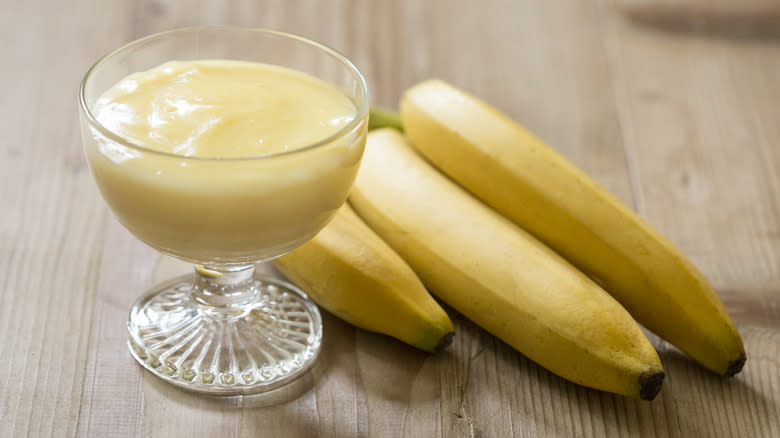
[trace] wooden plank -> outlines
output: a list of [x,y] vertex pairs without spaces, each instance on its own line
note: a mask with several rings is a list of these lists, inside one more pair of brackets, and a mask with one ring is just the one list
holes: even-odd
[[[780,318],[777,285],[780,281],[779,203],[780,154],[773,145],[780,136],[776,121],[776,103],[780,95],[780,45],[763,42],[754,34],[737,39],[714,34],[710,29],[680,33],[663,26],[632,21],[609,7],[603,9],[606,42],[630,167],[634,170],[641,213],[685,251],[710,279],[737,322],[746,345],[748,362],[742,374],[727,382],[707,373],[667,343],[661,345],[661,353],[668,375],[667,384],[675,400],[681,434],[688,436],[776,436],[780,418],[776,411],[777,383],[777,340]],[[765,325],[762,329],[745,323]]]
[[[0,288],[0,334],[0,357],[8,358],[0,363],[0,436],[66,436],[386,436],[780,436],[780,297],[780,130],[776,115],[780,94],[780,48],[773,36],[776,2],[765,0],[674,3],[704,17],[705,25],[684,16],[683,25],[668,25],[670,15],[649,13],[644,0],[617,0],[617,9],[607,2],[432,1],[366,2],[357,0],[315,1],[88,2],[79,0],[53,4],[37,1],[17,3],[0,11],[0,36],[15,43],[0,47],[2,80],[13,85],[3,92],[0,123],[6,141],[0,144]],[[198,396],[169,387],[140,368],[126,351],[124,322],[131,304],[147,287],[190,268],[160,256],[135,240],[113,219],[95,189],[82,157],[73,92],[88,65],[103,52],[144,34],[197,23],[223,23],[268,27],[306,35],[342,50],[366,73],[375,103],[394,107],[403,88],[428,77],[443,78],[489,101],[520,121],[631,205],[684,249],[710,278],[739,325],[750,358],[744,372],[728,382],[715,377],[655,337],[669,377],[658,399],[651,403],[638,402],[573,385],[549,373],[451,310],[458,335],[449,351],[427,356],[388,337],[362,332],[325,313],[325,348],[313,371],[287,390],[263,396],[220,398]],[[758,30],[730,29],[727,17],[756,22]],[[667,1],[653,4],[672,10]]]
[[780,408],[777,403],[777,395],[780,391],[780,331],[773,328],[739,325],[748,356],[748,363],[742,373],[733,379],[723,379],[705,371],[679,351],[670,348],[662,356],[669,378],[667,384],[671,389],[680,418],[680,430],[683,436],[729,437],[733,436],[774,437],[780,433]]
[[636,169],[642,200],[640,213],[683,249],[703,271],[726,302],[740,302],[735,310],[780,327],[780,306],[777,295],[780,278],[780,200],[780,153],[775,146],[780,134],[777,122],[776,103],[780,97],[780,45],[717,39],[702,36],[680,36],[652,28],[637,26],[607,9],[605,19],[608,23],[606,42],[611,59],[629,158],[629,166]]
[[93,33],[105,34],[100,43],[111,44],[117,35],[106,30],[124,20],[120,3],[87,8],[85,2],[72,4],[32,1],[5,6],[0,16],[0,34],[7,43],[0,47],[3,67],[0,71],[5,88],[0,109],[0,128],[4,133],[0,163],[2,211],[0,222],[0,333],[0,354],[4,359],[0,368],[0,436],[72,435],[76,432],[98,271],[101,262],[106,211],[96,194],[82,156],[75,91],[82,76],[99,51]]
[[88,331],[90,344],[81,396],[78,429],[78,436],[140,436],[148,432],[149,426],[144,415],[144,394],[142,390],[143,372],[133,359],[126,346],[126,322],[130,307],[149,285],[155,258],[154,251],[134,240],[114,218],[109,217],[105,232],[105,241],[97,274],[96,297],[92,318],[92,327]]

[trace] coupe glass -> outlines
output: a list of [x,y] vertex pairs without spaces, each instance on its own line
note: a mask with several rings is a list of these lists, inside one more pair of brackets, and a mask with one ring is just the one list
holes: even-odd
[[[128,322],[130,353],[150,372],[175,385],[199,392],[230,395],[264,392],[294,380],[314,364],[322,339],[321,317],[314,303],[295,286],[255,274],[255,263],[269,261],[296,248],[320,232],[345,201],[358,169],[366,140],[368,95],[365,79],[351,61],[333,49],[304,38],[275,31],[226,27],[200,27],[175,30],[146,37],[113,51],[96,62],[85,75],[79,93],[82,136],[88,162],[101,193],[119,221],[137,238],[160,252],[195,264],[195,273],[157,286],[133,305]],[[300,149],[251,157],[229,158],[189,157],[156,151],[125,139],[98,122],[91,110],[99,96],[130,73],[148,70],[167,61],[202,59],[244,60],[278,65],[307,73],[341,89],[354,102],[357,110],[353,120],[337,133]]]

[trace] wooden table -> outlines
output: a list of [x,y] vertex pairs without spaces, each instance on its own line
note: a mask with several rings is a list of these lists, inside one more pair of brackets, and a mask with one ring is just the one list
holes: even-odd
[[[740,2],[691,0],[677,10],[672,1],[625,1],[616,6],[604,1],[277,1],[189,2],[169,0],[65,1],[8,1],[0,10],[2,100],[0,121],[0,435],[5,436],[376,436],[638,436],[733,437],[780,436],[780,42],[778,2],[759,0]],[[124,324],[129,307],[143,290],[188,267],[161,256],[137,241],[116,222],[95,188],[82,154],[75,94],[82,75],[99,55],[141,35],[198,23],[225,23],[281,29],[323,41],[345,52],[367,75],[376,105],[395,106],[401,91],[418,80],[437,76],[473,92],[513,116],[599,180],[677,243],[708,276],[739,326],[749,354],[746,368],[736,379],[724,380],[708,373],[666,343],[655,340],[669,377],[656,401],[640,402],[576,386],[546,371],[452,311],[457,333],[453,347],[437,355],[425,355],[389,338],[357,330],[326,313],[324,352],[314,371],[300,383],[271,397],[208,398],[178,391],[140,369],[126,350]]]

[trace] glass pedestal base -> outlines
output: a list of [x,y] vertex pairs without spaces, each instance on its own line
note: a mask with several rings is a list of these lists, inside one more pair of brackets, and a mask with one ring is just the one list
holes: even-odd
[[255,276],[253,266],[227,273],[198,268],[195,275],[183,276],[157,287],[134,304],[128,320],[128,345],[133,356],[144,368],[164,380],[179,387],[197,392],[220,395],[254,394],[272,390],[296,379],[312,366],[320,349],[322,337],[321,317],[316,306],[303,292],[291,285],[277,280]]

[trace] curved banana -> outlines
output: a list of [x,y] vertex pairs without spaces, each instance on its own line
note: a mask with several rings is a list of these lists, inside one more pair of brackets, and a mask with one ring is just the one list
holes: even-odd
[[602,285],[643,325],[686,352],[710,370],[723,375],[734,375],[741,370],[746,358],[741,338],[723,305],[704,276],[676,246],[584,172],[509,118],[472,96],[441,81],[433,80],[421,83],[408,90],[402,98],[401,115],[408,137],[418,151],[445,173],[499,212],[534,235]]
[[361,217],[392,247],[406,260],[432,292],[476,323],[549,370],[571,381],[594,388],[643,399],[652,399],[660,389],[664,374],[657,354],[641,330],[625,309],[596,284],[547,247],[515,225],[474,198],[429,165],[407,145],[405,138],[395,130],[383,129],[369,133],[366,150],[356,182],[350,195],[350,202]]
[[429,294],[411,268],[346,205],[339,210],[331,223],[309,242],[273,262],[277,268],[321,306],[338,317],[360,328],[389,335],[425,351],[435,351],[446,347],[451,341],[453,334],[453,326],[447,314]]

